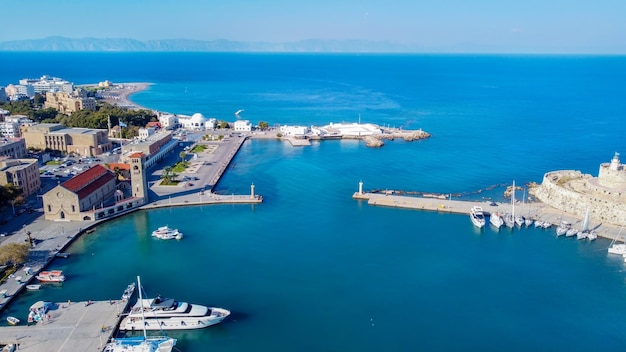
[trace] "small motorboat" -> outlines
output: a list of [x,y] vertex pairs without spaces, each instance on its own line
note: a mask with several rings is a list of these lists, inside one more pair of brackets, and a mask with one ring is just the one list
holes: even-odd
[[8,316],[6,319],[9,324],[15,326],[13,325],[18,325],[20,322],[21,321],[17,318],[12,316]]
[[57,258],[62,258],[66,259],[69,258],[70,254],[68,253],[62,252],[58,252],[60,253],[56,253],[55,256]]
[[26,285],[26,289],[29,290],[33,291],[35,290],[39,290],[41,287],[41,285],[39,284],[28,284],[30,285]]
[[135,283],[131,283],[133,284],[129,284],[123,293],[122,297],[120,298],[124,301],[128,301],[132,296],[134,292],[136,286]]

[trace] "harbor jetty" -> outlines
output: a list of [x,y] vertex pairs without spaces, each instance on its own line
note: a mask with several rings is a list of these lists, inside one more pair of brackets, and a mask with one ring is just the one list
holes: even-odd
[[[442,213],[469,215],[470,211],[473,206],[478,206],[482,207],[486,216],[488,216],[493,212],[505,212],[511,209],[506,204],[487,201],[455,200],[449,198],[443,195],[427,194],[424,196],[416,196],[398,195],[393,191],[388,191],[381,193],[362,192],[362,183],[360,183],[360,190],[354,193],[352,198],[361,201],[365,201],[368,205],[409,209],[424,211],[432,211]],[[544,203],[537,202],[531,204],[524,215],[529,217],[534,220],[538,220],[556,225],[564,220],[573,224],[578,223],[582,223],[583,218],[574,214],[565,214],[560,210]],[[607,224],[601,224],[594,229],[598,236],[606,238],[613,239],[618,235],[619,231],[618,227]]]
[[[64,351],[101,351],[117,329],[121,315],[128,307],[128,301],[124,301],[118,300],[103,301],[61,302],[52,304],[50,309],[39,322],[27,324],[25,318],[20,325],[0,328],[0,345],[14,345],[16,351],[35,352]],[[29,312],[24,312],[25,317]]]

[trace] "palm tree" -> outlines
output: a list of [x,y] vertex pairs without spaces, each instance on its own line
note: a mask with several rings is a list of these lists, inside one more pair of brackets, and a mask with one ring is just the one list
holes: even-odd
[[170,166],[166,166],[168,167],[165,167],[162,174],[161,175],[161,179],[163,179],[163,183],[168,184],[171,182],[172,178],[172,167]]

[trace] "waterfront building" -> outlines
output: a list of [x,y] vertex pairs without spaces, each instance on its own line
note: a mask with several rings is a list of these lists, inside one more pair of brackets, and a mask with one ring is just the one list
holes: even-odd
[[45,108],[52,108],[64,114],[71,114],[74,112],[85,109],[90,110],[96,110],[96,100],[93,98],[81,97],[72,95],[66,92],[47,92],[46,97]]
[[626,223],[626,181],[626,169],[619,159],[619,153],[615,153],[611,161],[600,165],[598,177],[587,174],[583,174],[579,171],[569,170],[552,171],[545,174],[541,185],[533,190],[536,198],[549,205],[564,212],[573,214],[581,218],[589,211],[591,221],[597,223],[611,223],[617,225],[622,225]]
[[0,185],[14,184],[18,188],[22,190],[22,196],[27,197],[39,190],[41,186],[41,181],[39,173],[38,160],[36,159],[7,159],[3,160],[0,160]]
[[234,130],[238,132],[249,132],[252,130],[252,126],[249,120],[238,120],[234,122]]
[[23,97],[30,98],[34,97],[35,93],[33,85],[17,85],[9,84],[5,89],[5,93],[9,100],[14,101],[22,100]]
[[61,92],[72,93],[74,89],[74,85],[70,82],[56,77],[51,77],[47,75],[43,75],[43,76],[37,79],[33,79],[25,78],[20,80],[18,84],[25,86],[31,85],[35,93],[43,94],[47,92]]
[[209,118],[205,123],[205,129],[208,130],[215,130],[215,129],[217,125],[217,119],[215,118]]
[[25,140],[20,138],[6,138],[0,142],[0,157],[12,159],[18,159],[23,158],[27,155],[27,151],[26,147]]
[[280,132],[285,136],[304,136],[312,131],[311,130],[311,129],[305,126],[294,126],[282,125],[284,126],[280,126]]
[[42,150],[48,149],[59,151],[65,153],[73,153],[84,156],[93,156],[107,152],[112,151],[112,144],[109,140],[107,134],[107,130],[101,129],[75,128],[67,128],[60,124],[34,124],[29,126],[22,126],[22,135],[26,142],[27,148],[32,148]]
[[191,116],[179,115],[178,118],[178,122],[184,129],[191,130],[200,130],[204,128],[207,121],[207,118],[203,114],[199,113],[195,113]]
[[326,133],[331,135],[338,134],[344,137],[356,137],[377,135],[381,135],[383,132],[381,128],[378,125],[372,124],[348,123],[350,124],[342,123],[330,123],[329,125],[321,127],[321,129],[326,131]]
[[164,129],[173,129],[179,124],[177,116],[172,114],[163,114],[165,115],[160,115],[159,114],[158,119],[161,125]]
[[0,109],[0,118],[4,118],[10,115],[10,112],[8,110]]
[[129,143],[122,146],[122,154],[121,161],[125,163],[130,163],[130,155],[138,152],[145,154],[144,167],[149,168],[163,158],[178,145],[178,141],[173,139],[171,131],[163,130],[156,131],[144,139],[136,139]]

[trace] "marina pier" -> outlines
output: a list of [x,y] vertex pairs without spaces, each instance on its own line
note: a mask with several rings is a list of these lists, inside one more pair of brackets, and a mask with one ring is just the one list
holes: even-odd
[[[494,203],[490,201],[485,201],[455,200],[449,199],[444,196],[420,197],[395,195],[393,191],[388,191],[384,193],[372,193],[360,191],[354,193],[352,198],[362,201],[366,201],[368,205],[410,209],[425,211],[433,211],[443,213],[469,215],[470,209],[474,206],[481,206],[487,216],[493,212],[505,213],[511,211],[511,205],[507,203]],[[527,205],[525,209],[519,209],[519,215],[528,216],[534,220],[539,220],[557,225],[563,220],[567,221],[573,224],[582,223],[583,219],[574,215],[563,212],[546,204],[536,202]],[[606,238],[613,239],[619,234],[619,228],[605,224],[601,224],[595,230],[598,236]]]
[[52,308],[40,322],[27,325],[25,323],[0,329],[0,345],[18,344],[17,351],[38,352],[61,351],[102,351],[105,345],[116,330],[121,313],[127,308],[128,302],[119,300],[112,301],[64,302],[53,304]]

